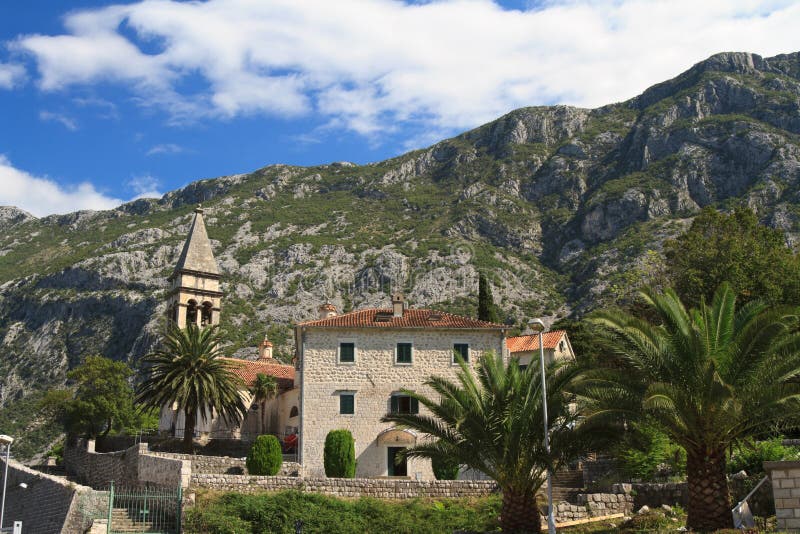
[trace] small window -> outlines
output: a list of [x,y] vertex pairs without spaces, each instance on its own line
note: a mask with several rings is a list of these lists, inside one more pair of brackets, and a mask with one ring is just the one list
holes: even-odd
[[339,396],[340,409],[339,413],[345,415],[354,415],[355,393],[341,393]]
[[560,352],[564,352],[565,350],[565,343],[562,339],[559,344],[559,348]]
[[521,364],[520,363],[519,368],[521,371],[525,371],[528,367],[528,365],[526,364]]
[[418,414],[419,412],[418,400],[417,399],[407,395],[394,395],[391,397],[390,412],[394,414]]
[[352,342],[341,342],[339,345],[339,363],[355,363],[355,344]]
[[412,343],[397,343],[396,350],[396,363],[401,364],[412,364]]
[[299,411],[297,406],[293,406],[290,411],[289,417],[291,418],[296,417],[299,415]]
[[465,343],[454,343],[453,348],[453,356],[452,363],[457,363],[459,357],[465,362],[469,362],[469,345]]

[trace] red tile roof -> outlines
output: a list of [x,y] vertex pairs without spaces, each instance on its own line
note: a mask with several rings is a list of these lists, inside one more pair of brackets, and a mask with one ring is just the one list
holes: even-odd
[[[507,338],[506,343],[508,348],[511,353],[531,351],[539,349],[539,338],[538,334],[527,335]],[[563,330],[543,332],[543,343],[545,349],[555,349],[559,342],[567,332]]]
[[458,329],[508,329],[506,325],[493,323],[429,309],[405,309],[402,317],[393,317],[393,309],[363,309],[324,319],[302,322],[297,325],[305,327],[354,328],[399,328]]
[[221,359],[232,363],[231,370],[244,381],[245,385],[249,388],[254,384],[258,374],[265,374],[273,377],[277,380],[280,387],[284,389],[290,389],[293,387],[295,372],[294,366],[290,365],[281,364],[277,362],[268,362],[244,360],[235,358],[221,358]]

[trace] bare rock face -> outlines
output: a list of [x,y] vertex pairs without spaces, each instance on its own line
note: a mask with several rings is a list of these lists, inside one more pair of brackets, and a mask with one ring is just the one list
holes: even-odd
[[6,228],[18,224],[35,219],[37,218],[25,211],[13,206],[0,206],[0,229]]
[[[47,387],[64,384],[66,371],[93,353],[135,363],[155,345],[165,311],[166,280],[178,258],[196,203],[204,204],[209,235],[223,281],[222,321],[230,333],[228,352],[247,355],[269,329],[278,356],[292,357],[291,323],[315,317],[317,305],[328,300],[341,309],[388,305],[389,292],[402,290],[412,305],[474,315],[479,272],[488,273],[495,298],[509,324],[520,326],[531,316],[550,318],[583,313],[615,299],[620,277],[641,265],[650,250],[658,250],[664,240],[681,232],[703,206],[751,205],[764,222],[784,231],[790,244],[800,235],[800,53],[765,58],[745,53],[718,54],[629,101],[589,110],[566,106],[522,108],[461,135],[393,159],[362,166],[344,162],[308,168],[274,164],[251,173],[201,180],[156,199],[141,199],[108,211],[88,211],[37,218],[14,207],[0,207],[0,410],[11,410]],[[27,431],[36,436],[46,422],[33,421]]]

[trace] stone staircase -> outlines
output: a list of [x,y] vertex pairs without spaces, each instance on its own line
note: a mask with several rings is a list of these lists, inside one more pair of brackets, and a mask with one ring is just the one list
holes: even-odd
[[577,469],[566,469],[556,472],[553,478],[553,499],[554,503],[558,503],[562,501],[566,501],[571,503],[575,502],[576,495],[584,488],[583,469],[575,468]]
[[157,524],[150,521],[143,521],[134,516],[134,512],[125,508],[114,508],[112,511],[111,524],[111,532],[115,533],[170,533],[175,531],[174,526],[171,528],[167,528],[163,525]]

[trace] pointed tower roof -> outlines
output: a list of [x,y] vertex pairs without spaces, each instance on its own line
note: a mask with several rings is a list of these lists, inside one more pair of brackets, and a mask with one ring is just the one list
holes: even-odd
[[182,271],[188,271],[219,276],[220,273],[215,259],[213,253],[210,241],[205,227],[203,215],[204,211],[200,205],[195,210],[195,215],[193,220],[183,249],[175,269],[175,273]]

